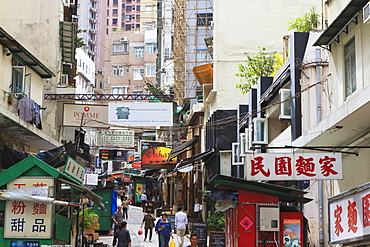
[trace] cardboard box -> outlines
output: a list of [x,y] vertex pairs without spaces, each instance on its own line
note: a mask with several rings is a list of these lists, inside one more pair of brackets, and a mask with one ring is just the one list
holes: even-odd
[[100,224],[98,223],[94,223],[96,224],[91,224],[90,227],[90,229],[100,229]]
[[98,217],[94,217],[96,218],[93,218],[93,221],[96,223],[98,223],[99,218]]
[[93,239],[91,240],[99,240],[99,233],[96,233],[92,234],[93,238],[92,236]]
[[95,230],[93,229],[86,229],[85,232],[85,234],[91,234],[95,233]]

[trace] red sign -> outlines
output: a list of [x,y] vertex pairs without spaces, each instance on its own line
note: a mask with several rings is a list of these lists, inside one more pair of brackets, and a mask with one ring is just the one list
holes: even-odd
[[127,183],[131,182],[131,178],[129,177],[124,177],[123,182],[129,182]]
[[142,169],[173,169],[177,163],[177,158],[171,159],[173,160],[168,161],[169,156],[172,149],[165,147],[156,147],[152,148],[149,148],[143,151],[142,152],[142,159],[141,163]]
[[253,222],[247,217],[245,217],[240,223],[245,229],[246,230],[247,230],[252,226]]
[[135,169],[141,169],[141,162],[135,162],[131,164],[132,168]]

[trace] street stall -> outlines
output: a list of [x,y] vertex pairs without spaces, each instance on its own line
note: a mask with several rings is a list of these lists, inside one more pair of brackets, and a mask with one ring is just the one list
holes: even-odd
[[[228,204],[224,204],[218,209],[225,214],[225,246],[232,247],[243,246],[248,247],[265,246],[263,247],[276,246],[306,246],[307,238],[307,223],[300,209],[302,204],[309,202],[311,199],[303,197],[304,191],[262,182],[248,181],[238,178],[220,175],[217,175],[208,183],[207,188],[212,191],[222,191],[226,193],[237,193],[237,200]],[[247,243],[244,239],[248,239]]]
[[96,204],[103,208],[105,207],[100,201],[101,198],[82,185],[82,180],[84,176],[84,170],[77,162],[72,159],[68,159],[64,171],[62,172],[47,164],[34,156],[31,156],[13,165],[0,173],[0,188],[1,192],[0,209],[0,213],[3,219],[3,227],[0,228],[0,246],[19,246],[20,243],[26,246],[40,247],[42,245],[47,245],[57,244],[62,246],[70,244],[76,239],[72,235],[73,225],[71,216],[73,212],[79,205],[81,196],[89,198]]

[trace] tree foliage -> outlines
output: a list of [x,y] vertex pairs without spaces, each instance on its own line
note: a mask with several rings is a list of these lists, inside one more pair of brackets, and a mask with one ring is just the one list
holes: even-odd
[[317,12],[315,7],[312,7],[308,13],[303,14],[303,15],[291,20],[291,21],[286,24],[290,25],[288,29],[289,30],[293,30],[299,32],[309,32],[313,30],[317,30],[320,26],[320,16]]
[[235,86],[240,89],[243,94],[247,93],[251,90],[253,86],[257,84],[258,81],[261,76],[270,76],[279,69],[277,53],[275,52],[267,52],[265,47],[259,47],[259,52],[255,55],[251,55],[248,53],[243,53],[247,55],[246,65],[238,64],[239,69],[239,73],[236,73],[235,76],[240,77],[240,83]]
[[223,213],[221,212],[216,212],[215,203],[216,205],[216,199],[211,197],[209,191],[201,191],[200,189],[200,193],[201,192],[203,197],[203,201],[207,204],[210,209],[210,213],[206,220],[206,221],[209,231],[224,231],[225,225],[225,218]]

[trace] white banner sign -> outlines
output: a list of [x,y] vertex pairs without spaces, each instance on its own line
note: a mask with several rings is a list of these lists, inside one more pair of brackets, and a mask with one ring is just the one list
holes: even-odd
[[63,126],[74,126],[78,127],[80,126],[84,127],[107,128],[108,126],[108,114],[106,105],[97,105],[75,104],[64,104],[63,111]]
[[109,103],[109,124],[113,125],[122,126],[173,126],[173,116],[172,103]]
[[113,147],[111,146],[122,147],[134,147],[134,131],[114,130],[110,130],[108,131],[98,131],[96,132],[97,138],[97,145],[100,146],[106,146]]
[[[36,202],[16,201],[6,201],[6,209],[4,227],[4,238],[28,238],[49,239],[51,238],[53,226],[52,225],[52,205],[50,204]],[[47,186],[50,188],[54,187],[54,178],[43,178],[37,177],[29,178],[24,178],[20,177],[8,183],[6,188],[11,189],[30,188]]]
[[358,239],[365,235],[370,235],[370,188],[359,192],[340,199],[334,202],[329,202],[330,222],[330,243],[336,243],[339,241],[350,239]]
[[337,179],[342,179],[342,155],[339,153],[297,153],[293,154],[289,153],[265,153],[261,154],[246,154],[246,179],[249,180],[314,180],[320,179],[324,180]]
[[64,173],[65,173],[78,180],[81,184],[83,180],[85,175],[85,167],[79,163],[69,156],[68,156],[64,169]]

